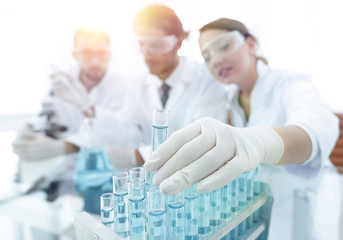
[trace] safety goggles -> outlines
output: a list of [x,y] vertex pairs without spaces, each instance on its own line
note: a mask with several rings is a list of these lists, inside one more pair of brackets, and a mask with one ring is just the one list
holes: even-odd
[[138,42],[142,51],[147,51],[152,54],[162,54],[166,53],[170,51],[174,48],[178,41],[177,37],[173,35],[168,35],[170,36],[161,37],[155,38],[157,37],[142,36],[138,36],[137,39]]
[[209,42],[205,44],[201,50],[202,55],[206,63],[210,63],[211,59],[213,56],[222,57],[226,57],[232,54],[233,53],[245,43],[245,39],[243,35],[238,31],[233,31],[221,35]]

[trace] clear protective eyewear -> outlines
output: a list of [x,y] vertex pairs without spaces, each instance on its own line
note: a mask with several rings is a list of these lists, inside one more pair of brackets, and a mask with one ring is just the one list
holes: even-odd
[[222,57],[226,57],[230,55],[240,48],[245,43],[245,39],[243,35],[238,31],[235,31],[237,30],[226,33],[225,33],[217,37],[209,42],[205,44],[201,50],[202,55],[206,63],[210,63],[211,59],[213,56]]
[[177,37],[173,35],[168,35],[170,36],[160,37],[139,36],[137,38],[140,48],[142,52],[147,51],[152,54],[162,54],[166,53],[170,51],[174,48],[178,41]]

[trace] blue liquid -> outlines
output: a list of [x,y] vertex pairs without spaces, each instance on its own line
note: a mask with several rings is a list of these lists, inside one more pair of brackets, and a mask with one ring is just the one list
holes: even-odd
[[238,179],[239,179],[239,206],[246,206],[247,204],[247,173],[243,173]]
[[206,234],[210,232],[211,231],[210,224],[209,214],[210,206],[210,195],[209,193],[205,193],[203,194],[199,194],[198,197],[198,208],[199,216],[198,221],[199,219],[198,228],[198,233],[201,234]]
[[233,229],[230,233],[230,240],[239,240],[238,227],[237,225],[237,227]]
[[261,168],[259,165],[254,171],[254,196],[260,196],[261,192],[261,186],[260,182],[261,174]]
[[151,211],[153,212],[149,212],[148,221],[149,222],[148,237],[149,240],[163,240],[167,239],[166,230],[166,218],[165,211]]
[[108,158],[107,154],[105,150],[100,148],[93,148],[89,149],[84,149],[79,152],[75,170],[74,178],[76,189],[84,198],[84,209],[85,211],[99,214],[100,212],[99,205],[100,207],[100,197],[103,193],[112,191],[112,181],[113,169]]
[[151,126],[153,127],[152,134],[152,151],[155,151],[158,147],[161,144],[166,140],[168,136],[167,134],[168,126]]
[[230,200],[231,206],[231,210],[233,215],[236,215],[240,209],[239,206],[239,200],[238,196],[239,192],[239,180],[238,178],[234,180],[233,180],[231,184],[231,202]]
[[198,199],[196,195],[193,197],[186,197],[187,195],[185,197],[185,239],[188,240],[197,240],[198,238]]
[[231,186],[232,185],[228,184],[224,186],[220,189],[221,191],[221,218],[225,219],[230,218],[231,214],[231,208],[230,204],[231,194]]
[[129,235],[128,216],[127,207],[127,193],[122,195],[114,194],[115,199],[114,200],[114,206],[115,204],[114,213],[115,217],[114,218],[114,222],[115,232],[119,235],[125,238]]
[[178,203],[180,204],[168,204],[168,211],[169,219],[168,217],[169,224],[168,235],[169,239],[184,239],[184,207],[183,203]]
[[221,193],[220,189],[213,190],[215,191],[210,192],[210,226],[217,226],[221,224]]
[[253,215],[250,215],[246,220],[246,229],[248,230],[252,228],[253,226]]
[[145,203],[145,198],[144,198],[140,200],[133,200],[129,199],[129,215],[130,225],[129,223],[130,239],[133,240],[144,240],[145,238]]
[[113,230],[114,228],[114,211],[113,207],[107,206],[109,207],[103,207],[105,208],[101,209],[101,222],[107,227]]
[[243,222],[241,222],[238,226],[238,235],[240,236],[244,236],[246,233],[246,224],[244,220]]
[[257,209],[253,214],[253,223],[259,223],[260,219],[259,212],[260,214],[260,209]]
[[254,170],[246,173],[247,183],[247,199],[248,201],[252,201],[254,198]]

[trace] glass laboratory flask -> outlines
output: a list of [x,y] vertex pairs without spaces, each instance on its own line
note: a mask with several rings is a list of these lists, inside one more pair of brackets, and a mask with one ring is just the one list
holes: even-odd
[[82,134],[84,142],[79,153],[74,174],[74,179],[77,192],[83,196],[84,200],[84,210],[88,212],[100,214],[100,196],[106,192],[112,192],[112,183],[113,169],[105,149],[99,146],[99,140],[96,135],[94,129],[94,118],[85,118],[84,122],[80,130],[80,134]]

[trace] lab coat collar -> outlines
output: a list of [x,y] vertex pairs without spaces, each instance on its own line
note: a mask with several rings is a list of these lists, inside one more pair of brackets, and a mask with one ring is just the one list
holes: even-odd
[[[179,55],[179,62],[176,68],[175,69],[171,74],[165,81],[166,84],[173,88],[175,85],[181,82],[186,83],[190,81],[192,77],[188,76],[193,73],[187,71],[183,71],[183,70],[188,62],[185,57],[180,57]],[[155,85],[158,89],[163,83],[164,82],[155,75],[149,73],[144,82],[147,85]]]

